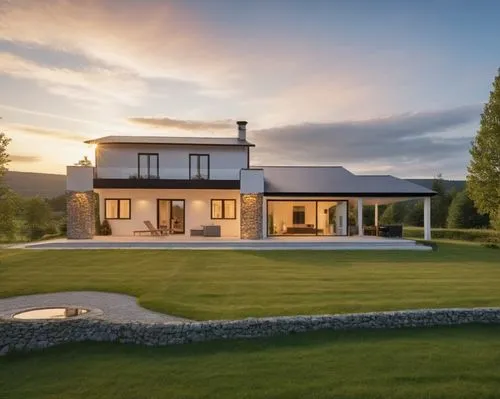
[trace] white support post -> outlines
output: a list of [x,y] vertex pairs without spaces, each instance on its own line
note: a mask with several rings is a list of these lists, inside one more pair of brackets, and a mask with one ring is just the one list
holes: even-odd
[[376,202],[375,206],[375,210],[374,221],[375,227],[378,227],[379,223],[378,225],[379,213],[378,205]]
[[268,216],[267,212],[267,200],[265,199],[263,199],[263,209],[262,216],[263,220],[262,221],[262,235],[263,239],[266,239],[268,235],[267,216]]
[[431,240],[431,197],[425,197],[424,200],[424,239],[427,240]]
[[358,232],[358,236],[363,236],[363,200],[362,198],[358,198],[357,203],[357,214]]

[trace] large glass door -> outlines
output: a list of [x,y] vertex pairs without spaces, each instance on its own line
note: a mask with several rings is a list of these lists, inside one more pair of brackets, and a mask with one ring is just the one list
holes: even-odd
[[330,201],[326,200],[297,200],[267,200],[267,228],[269,236],[286,236],[290,235],[309,236],[343,236],[347,235],[347,200]]
[[171,234],[185,234],[185,200],[158,199],[157,208],[157,222],[158,228],[168,229]]

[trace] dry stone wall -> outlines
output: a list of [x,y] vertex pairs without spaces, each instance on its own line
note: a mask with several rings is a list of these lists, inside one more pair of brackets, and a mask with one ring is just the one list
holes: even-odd
[[81,192],[73,191],[66,191],[67,201],[67,237],[70,239],[88,239],[93,237],[95,229],[94,192],[92,191]]
[[89,319],[81,319],[58,321],[36,321],[0,320],[0,356],[15,351],[26,351],[49,347],[65,343],[88,341],[99,341],[128,343],[152,346],[162,346],[216,340],[256,338],[319,330],[390,329],[402,328],[444,326],[476,323],[485,324],[500,324],[500,308],[476,308],[474,309],[443,309],[351,314],[339,315],[255,318],[231,321],[218,321],[171,323],[145,323],[131,322],[113,323],[105,320]]
[[240,219],[240,237],[243,239],[263,239],[263,233],[262,229],[263,225],[263,194],[241,194],[240,203],[241,203],[240,210],[241,214]]

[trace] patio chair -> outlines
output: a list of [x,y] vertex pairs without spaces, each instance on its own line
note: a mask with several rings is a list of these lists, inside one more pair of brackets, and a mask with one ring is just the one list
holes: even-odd
[[148,229],[149,230],[137,230],[133,232],[134,235],[144,233],[148,233],[155,236],[159,236],[168,235],[169,232],[168,229],[159,229],[155,228],[151,222],[152,221],[146,220],[148,221],[144,221],[144,223]]

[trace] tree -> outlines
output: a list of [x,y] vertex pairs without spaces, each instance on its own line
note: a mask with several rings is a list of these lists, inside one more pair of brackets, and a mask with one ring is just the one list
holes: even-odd
[[0,196],[0,236],[5,237],[8,241],[12,241],[15,235],[17,230],[16,221],[20,209],[20,205],[21,199],[16,193],[9,189],[5,189],[3,193]]
[[404,217],[404,224],[410,226],[417,226],[421,227],[424,223],[424,204],[422,200],[417,200],[409,202],[408,201],[406,213]]
[[24,217],[28,230],[28,234],[31,239],[41,238],[45,233],[50,224],[52,217],[51,209],[47,201],[39,197],[34,197],[26,200],[24,204]]
[[79,160],[78,162],[73,165],[77,166],[86,167],[90,167],[92,166],[92,162],[89,160],[87,156],[84,156],[83,159]]
[[380,224],[387,224],[402,223],[404,219],[407,208],[407,204],[404,202],[399,202],[388,205],[382,214],[380,218]]
[[467,182],[467,191],[469,196],[473,201],[479,212],[489,215],[493,225],[496,229],[500,230],[500,68],[493,82],[493,89],[490,93],[489,101],[485,104],[483,112],[481,115],[480,127],[470,149],[471,159],[468,169]]
[[432,190],[438,193],[431,199],[431,223],[432,227],[437,227],[439,228],[446,227],[446,223],[448,214],[448,210],[451,200],[449,195],[447,194],[443,179],[441,174],[439,174],[433,179]]
[[6,172],[9,161],[9,157],[7,152],[7,148],[11,140],[7,137],[4,133],[0,132],[0,234],[9,240],[12,240],[16,231],[16,226],[15,221],[19,208],[19,200],[16,194],[3,185],[3,178]]
[[50,207],[53,212],[58,212],[62,213],[66,212],[66,196],[67,195],[63,194],[62,195],[48,199],[47,201]]
[[488,216],[479,214],[472,201],[468,196],[466,190],[457,193],[450,206],[447,221],[447,227],[452,228],[480,228],[487,227],[489,222]]
[[7,152],[7,148],[11,140],[11,139],[7,137],[4,133],[0,132],[0,185],[2,182],[3,177],[7,171],[7,167],[9,162],[10,162],[9,157]]

